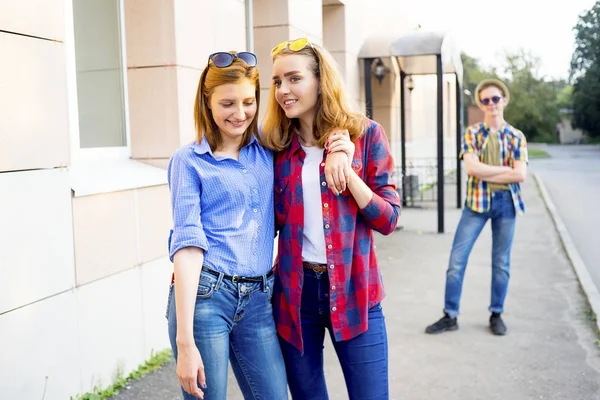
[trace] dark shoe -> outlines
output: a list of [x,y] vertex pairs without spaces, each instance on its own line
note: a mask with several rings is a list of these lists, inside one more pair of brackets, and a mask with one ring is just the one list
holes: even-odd
[[445,313],[443,317],[433,324],[429,326],[424,331],[429,334],[436,334],[441,333],[447,331],[453,331],[458,330],[459,327],[457,322],[457,318],[451,318]]
[[507,330],[506,326],[503,321],[500,313],[492,313],[491,317],[490,318],[490,329],[493,334],[498,335],[505,335]]

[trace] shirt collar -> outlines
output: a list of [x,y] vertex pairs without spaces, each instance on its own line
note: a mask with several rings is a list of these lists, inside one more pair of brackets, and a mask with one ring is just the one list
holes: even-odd
[[294,129],[293,132],[291,142],[289,148],[289,154],[293,154],[301,149],[301,146],[297,129]]
[[195,142],[194,145],[194,152],[200,155],[207,153],[211,155],[213,155],[209,144],[204,136],[203,136],[200,142],[201,143]]
[[[208,153],[209,154],[214,157],[213,153],[207,140],[205,136],[202,136],[200,143],[196,142],[194,142],[194,152],[200,155]],[[244,147],[248,147],[256,143],[258,143],[256,138],[255,135],[252,135],[249,143]]]
[[[503,132],[507,129],[508,125],[505,120],[500,127],[497,132]],[[482,125],[485,131],[490,132],[490,129],[488,125],[484,122],[483,121]]]

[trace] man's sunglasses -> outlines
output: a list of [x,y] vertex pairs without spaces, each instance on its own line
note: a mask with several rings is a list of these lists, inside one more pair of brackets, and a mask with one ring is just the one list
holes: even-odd
[[283,49],[288,48],[292,51],[295,52],[299,51],[303,49],[307,46],[313,46],[307,38],[300,38],[290,41],[286,41],[282,42],[276,46],[272,49],[271,54],[273,57],[282,51]]
[[486,106],[490,104],[490,101],[494,103],[494,104],[498,104],[500,101],[502,97],[500,96],[494,96],[490,98],[485,98],[480,100],[481,104],[486,105]]
[[257,59],[256,55],[250,52],[231,53],[225,52],[217,52],[209,55],[209,64],[212,60],[212,64],[216,67],[221,68],[225,68],[231,66],[236,58],[240,59],[246,63],[248,67],[257,67]]

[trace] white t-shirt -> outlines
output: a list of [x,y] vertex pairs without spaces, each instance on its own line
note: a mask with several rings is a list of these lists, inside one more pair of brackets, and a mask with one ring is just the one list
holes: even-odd
[[322,182],[320,182],[320,165],[323,159],[324,149],[316,147],[302,147],[306,154],[304,161],[302,172],[302,184],[304,208],[304,223],[303,236],[302,257],[303,261],[322,264],[326,264],[326,249],[323,222],[321,195]]

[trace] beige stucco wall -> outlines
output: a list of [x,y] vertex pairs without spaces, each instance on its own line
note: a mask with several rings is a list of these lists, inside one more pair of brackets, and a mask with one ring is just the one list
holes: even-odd
[[[0,32],[0,48],[11,57],[4,57],[0,67],[0,107],[2,114],[0,121],[0,171],[10,171],[67,166],[69,156],[69,148],[67,106],[66,73],[63,44],[64,34],[63,0],[25,0],[18,2],[11,2],[10,6],[5,2],[0,5],[0,28],[11,33]],[[30,9],[35,9],[36,13],[31,13]]]
[[[0,369],[0,398],[36,398],[45,392],[45,399],[64,399],[92,390],[95,385],[109,385],[119,371],[126,374],[148,358],[152,352],[168,347],[164,315],[171,266],[166,257],[166,239],[170,225],[168,189],[165,185],[145,187],[142,183],[135,189],[103,192],[74,197],[74,171],[83,169],[72,160],[71,135],[75,134],[70,105],[77,100],[70,97],[69,82],[76,78],[70,72],[65,33],[73,22],[67,18],[69,2],[62,0],[26,0],[0,4],[0,44],[7,56],[0,67],[0,106],[3,110],[0,126],[0,217],[5,228],[0,233],[0,342],[11,345],[3,347]],[[144,148],[145,135],[136,129],[131,148]],[[78,173],[79,181],[86,182],[85,173]],[[140,94],[134,86],[131,95],[139,98]],[[98,164],[96,170],[101,170],[109,164]],[[31,368],[31,359],[36,359],[36,368]],[[100,174],[87,177],[91,181]]]

